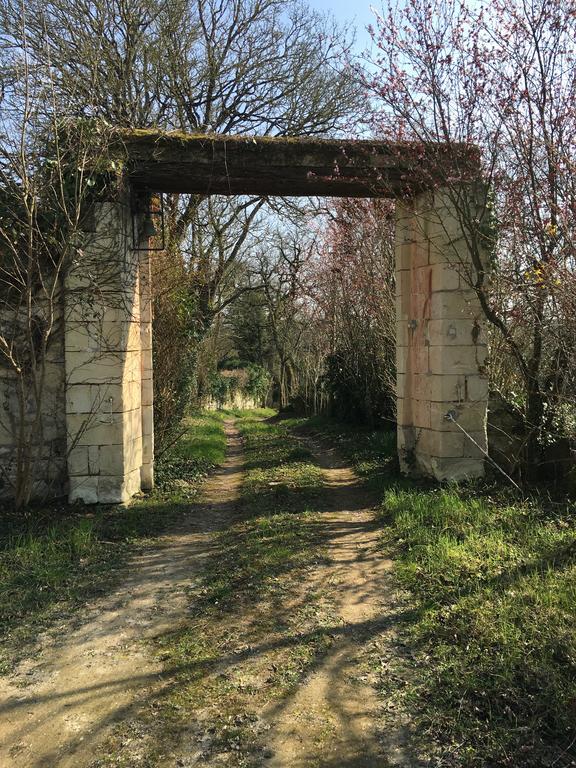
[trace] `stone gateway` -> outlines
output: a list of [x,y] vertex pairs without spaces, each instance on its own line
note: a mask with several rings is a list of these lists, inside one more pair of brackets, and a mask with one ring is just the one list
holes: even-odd
[[[94,268],[89,276],[81,265],[71,267],[65,279],[63,305],[63,358],[56,376],[62,382],[63,398],[53,400],[64,413],[52,421],[58,426],[60,443],[65,445],[65,476],[70,500],[91,503],[125,503],[137,492],[153,488],[154,438],[153,430],[151,256],[141,216],[153,195],[164,192],[224,195],[382,197],[396,198],[397,391],[398,451],[403,472],[457,480],[481,476],[484,469],[488,384],[485,366],[487,351],[482,311],[474,286],[484,263],[480,230],[484,206],[477,151],[473,147],[405,144],[365,141],[187,135],[135,130],[117,132],[112,149],[119,157],[124,180],[122,194],[94,205],[85,246]],[[11,431],[3,427],[0,432],[0,462],[10,463]]]

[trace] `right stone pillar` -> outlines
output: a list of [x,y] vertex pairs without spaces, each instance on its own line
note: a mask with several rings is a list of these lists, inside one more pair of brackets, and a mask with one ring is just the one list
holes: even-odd
[[397,397],[398,451],[403,473],[457,481],[483,476],[487,446],[486,425],[488,394],[488,381],[486,369],[487,348],[483,314],[474,285],[476,274],[472,258],[470,237],[461,220],[471,221],[471,189],[463,189],[462,197],[452,190],[427,192],[408,200],[398,200],[396,207]]

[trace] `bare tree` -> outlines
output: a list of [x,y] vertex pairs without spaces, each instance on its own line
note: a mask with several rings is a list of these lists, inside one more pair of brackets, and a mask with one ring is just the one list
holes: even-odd
[[[268,135],[324,135],[342,129],[359,106],[359,92],[344,59],[350,38],[332,22],[297,0],[195,0],[99,0],[92,2],[57,0],[47,3],[34,0],[28,4],[28,21],[24,42],[33,66],[48,66],[56,89],[72,117],[99,118],[116,127],[155,127],[192,132],[253,133]],[[156,326],[166,331],[170,319],[159,317],[166,308],[173,317],[178,302],[191,325],[167,336],[180,339],[181,355],[194,354],[192,340],[205,332],[218,312],[238,295],[236,264],[253,248],[254,223],[267,207],[260,199],[216,201],[194,196],[171,196],[167,203],[168,259],[157,259],[155,279],[164,294],[156,302]],[[20,4],[15,0],[1,0],[0,25],[10,40],[20,25]],[[171,396],[188,390],[176,379]],[[164,388],[168,386],[168,371],[163,371]],[[192,358],[184,368],[193,370]],[[171,280],[173,296],[167,300]]]
[[[0,64],[5,75],[0,126],[0,403],[0,450],[3,458],[0,492],[11,495],[18,509],[27,505],[34,494],[49,492],[60,484],[65,471],[67,451],[64,392],[64,312],[63,291],[64,277],[71,266],[83,260],[86,241],[84,217],[94,195],[101,191],[93,170],[102,166],[101,146],[107,144],[101,128],[87,121],[76,125],[73,141],[62,122],[62,112],[49,68],[40,66],[29,56],[25,41],[27,17],[23,11],[19,43],[1,47]],[[94,273],[93,265],[83,263],[84,270]]]
[[[382,136],[427,142],[440,141],[448,148],[446,168],[457,159],[458,142],[476,144],[482,152],[483,191],[463,188],[439,168],[434,169],[438,177],[427,180],[443,187],[460,217],[474,264],[466,273],[470,286],[476,291],[494,338],[492,376],[521,407],[528,432],[527,458],[536,463],[543,442],[557,438],[553,424],[573,387],[576,368],[572,345],[565,332],[572,319],[558,314],[567,305],[566,292],[574,283],[574,241],[576,205],[573,158],[576,145],[575,92],[576,18],[571,5],[555,0],[543,0],[479,3],[411,0],[404,8],[389,3],[378,20],[375,36],[378,52],[366,82],[379,101],[380,109],[373,126]],[[489,264],[482,257],[482,251],[489,253]]]
[[304,278],[314,250],[314,243],[309,233],[294,231],[283,232],[278,231],[265,250],[261,250],[258,255],[258,274],[266,310],[267,326],[272,351],[272,366],[278,385],[278,399],[280,407],[284,408],[299,392],[301,381],[301,361],[303,346],[310,320],[306,311],[307,294],[304,288]]

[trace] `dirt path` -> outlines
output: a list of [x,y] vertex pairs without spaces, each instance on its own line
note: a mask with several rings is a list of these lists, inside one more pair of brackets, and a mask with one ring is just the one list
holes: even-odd
[[[233,423],[226,423],[228,449],[226,464],[207,481],[200,502],[192,507],[187,520],[131,562],[129,577],[113,595],[94,601],[74,627],[65,626],[42,637],[35,657],[21,664],[13,678],[0,680],[0,768],[89,768],[100,754],[116,755],[123,766],[139,766],[155,731],[146,727],[143,712],[153,710],[176,681],[147,651],[143,640],[151,639],[190,621],[189,590],[203,573],[207,559],[214,554],[214,535],[236,519],[242,473],[242,446]],[[259,765],[280,768],[383,768],[394,765],[415,765],[404,757],[404,734],[393,728],[383,733],[382,703],[374,689],[376,675],[368,649],[376,643],[387,645],[394,630],[394,605],[391,598],[390,565],[378,549],[378,531],[372,510],[374,499],[367,495],[350,467],[326,446],[318,443],[309,445],[325,474],[325,491],[317,531],[318,543],[327,556],[317,567],[307,569],[293,596],[286,594],[286,607],[313,590],[325,594],[337,619],[333,631],[334,641],[292,694],[267,704],[258,717]],[[154,766],[245,765],[239,752],[210,761],[195,738],[204,728],[190,721],[192,738]],[[132,745],[129,738],[109,751],[118,723],[142,723]],[[239,654],[238,673],[250,673],[250,652],[244,662]],[[260,618],[245,618],[247,632],[250,622]]]
[[329,555],[329,561],[316,571],[315,580],[333,594],[335,608],[342,622],[342,629],[336,641],[319,666],[308,677],[290,700],[268,710],[265,715],[272,725],[269,743],[271,759],[266,763],[272,768],[372,768],[396,765],[408,765],[404,751],[404,734],[395,729],[382,734],[377,724],[381,722],[382,702],[378,700],[374,686],[374,676],[367,664],[367,646],[378,637],[380,642],[391,642],[390,625],[395,610],[391,600],[390,570],[392,563],[383,556],[378,545],[379,532],[374,520],[373,508],[375,499],[363,490],[356,475],[334,450],[318,443],[308,444],[323,469],[330,502],[322,517],[321,541]]
[[158,545],[132,560],[129,570],[130,575],[116,592],[88,606],[78,628],[63,626],[41,638],[35,656],[21,664],[13,677],[0,680],[0,767],[5,768],[84,768],[92,763],[99,747],[115,724],[130,717],[143,699],[151,700],[162,692],[161,664],[152,660],[140,642],[158,635],[177,624],[187,613],[186,589],[194,582],[211,550],[212,532],[226,524],[232,513],[241,480],[241,448],[237,430],[227,423],[228,451],[226,464],[206,482],[201,505],[202,515],[192,514],[176,529],[159,539]]

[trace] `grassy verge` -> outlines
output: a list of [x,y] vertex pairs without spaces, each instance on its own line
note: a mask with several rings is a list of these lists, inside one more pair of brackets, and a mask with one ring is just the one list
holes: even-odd
[[[261,417],[269,413],[236,412],[237,424],[243,438],[245,467],[240,503],[222,530],[214,534],[212,553],[190,597],[190,621],[156,641],[155,648],[171,676],[170,691],[155,712],[154,720],[149,723],[155,734],[145,753],[138,756],[140,765],[159,765],[179,742],[200,744],[202,765],[220,765],[261,766],[264,723],[257,714],[268,703],[288,695],[314,663],[332,643],[334,618],[320,588],[311,585],[305,574],[313,571],[324,556],[316,539],[316,501],[323,485],[323,474],[292,432],[296,422],[263,421]],[[109,750],[117,756],[118,745],[133,735],[122,730]]]
[[426,725],[449,742],[447,752],[459,760],[458,765],[570,766],[576,754],[572,744],[576,735],[576,520],[573,508],[553,506],[536,500],[509,502],[504,498],[472,495],[454,490],[439,490],[423,492],[390,489],[384,496],[381,518],[390,525],[386,535],[400,550],[398,576],[417,598],[421,611],[411,633],[426,656],[413,694],[422,709]]
[[87,600],[106,591],[114,581],[135,545],[160,532],[186,508],[186,501],[197,492],[201,481],[212,467],[224,460],[225,439],[221,415],[206,413],[189,419],[185,434],[158,464],[158,486],[155,492],[127,507],[48,506],[31,510],[26,517],[4,514],[0,522],[0,673],[9,671],[22,652],[23,646],[55,620],[73,611]]
[[[554,503],[537,495],[521,500],[504,488],[484,485],[458,489],[419,485],[399,479],[395,471],[394,442],[388,435],[355,431],[342,425],[315,419],[309,427],[333,437],[355,462],[358,470],[383,494],[380,512],[385,546],[395,555],[397,580],[411,592],[417,609],[405,630],[416,653],[416,668],[410,672],[402,695],[416,716],[417,731],[433,736],[441,744],[437,765],[534,767],[576,765],[576,506]],[[386,675],[381,682],[388,696],[395,683]]]

